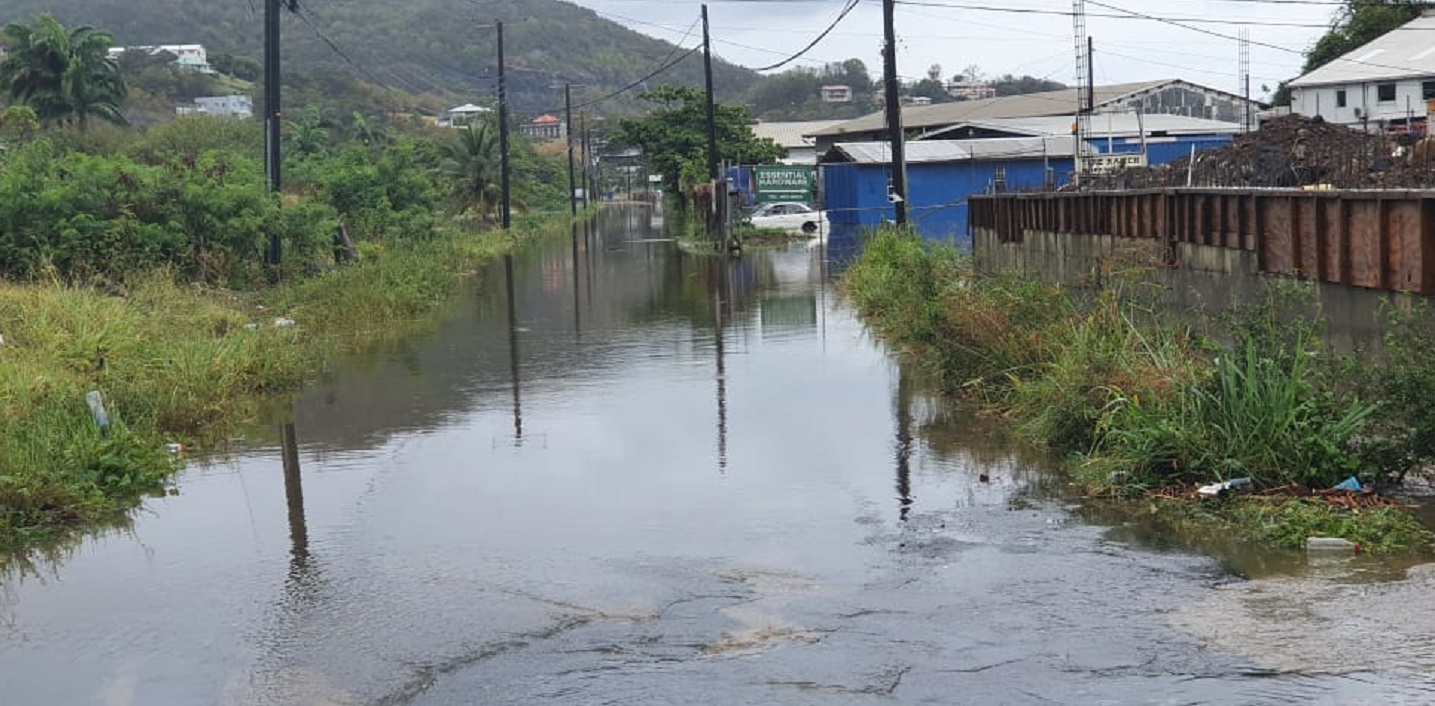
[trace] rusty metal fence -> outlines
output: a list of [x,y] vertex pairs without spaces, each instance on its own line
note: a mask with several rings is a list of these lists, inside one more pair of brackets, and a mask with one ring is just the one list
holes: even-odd
[[971,197],[968,221],[974,232],[985,229],[994,233],[998,243],[1021,243],[1028,231],[1151,239],[1166,242],[1169,264],[1176,265],[1180,243],[1242,250],[1254,253],[1260,271],[1378,290],[1435,294],[1435,191],[1316,191],[1260,189],[1161,189],[1137,191],[1015,194]]

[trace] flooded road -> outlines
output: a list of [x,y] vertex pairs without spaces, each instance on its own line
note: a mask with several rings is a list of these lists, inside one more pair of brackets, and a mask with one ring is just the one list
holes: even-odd
[[12,564],[0,596],[0,691],[6,704],[1254,704],[1423,704],[1435,701],[1435,576],[1422,566],[1363,579],[1366,563],[1286,567],[1277,575],[1246,582],[1215,558],[1155,548],[1131,534],[1078,520],[1045,460],[1017,451],[989,422],[938,404],[876,344],[832,292],[820,249],[751,253],[730,264],[682,254],[651,227],[646,210],[607,212],[590,232],[496,265],[434,331],[383,351],[346,361],[228,459],[196,465],[179,480],[180,495],[147,502],[130,529],[103,534],[26,571]]

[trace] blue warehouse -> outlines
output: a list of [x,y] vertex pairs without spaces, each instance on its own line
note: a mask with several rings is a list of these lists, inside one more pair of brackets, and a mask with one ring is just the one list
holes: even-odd
[[[970,247],[966,202],[967,196],[1002,191],[1019,191],[1060,187],[1069,181],[1074,170],[1074,117],[1067,115],[972,120],[931,129],[920,139],[906,141],[909,219],[924,237],[951,242],[962,248]],[[1133,164],[1164,164],[1199,151],[1228,144],[1241,130],[1240,124],[1165,114],[1112,113],[1092,115],[1091,136],[1082,151],[1101,166],[1122,155]],[[870,228],[895,217],[888,195],[890,179],[890,149],[885,142],[838,142],[824,155],[821,176],[823,201],[836,236]]]

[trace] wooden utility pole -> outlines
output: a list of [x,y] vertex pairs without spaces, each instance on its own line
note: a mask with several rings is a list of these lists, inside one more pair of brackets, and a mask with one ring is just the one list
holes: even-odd
[[565,135],[567,142],[567,163],[570,207],[571,215],[576,216],[578,211],[577,206],[576,185],[574,161],[574,148],[571,91],[571,83],[566,83],[565,88]]
[[894,206],[896,224],[900,227],[906,226],[908,222],[906,164],[897,68],[895,32],[895,0],[883,0],[884,38],[884,79],[886,122],[891,153],[891,190],[888,197]]
[[509,140],[509,120],[505,72],[504,45],[504,35],[503,22],[496,22],[497,32],[498,85],[500,151],[501,155],[501,225],[506,231],[511,225],[511,194]]
[[715,110],[714,87],[708,15],[708,9],[705,3],[701,10],[703,30],[704,63],[706,102],[708,176],[710,181],[715,181],[719,178],[717,136]]
[[[264,67],[265,133],[265,165],[269,191],[277,194],[281,188],[281,163],[280,140],[281,136],[280,85],[281,81],[280,66],[280,17],[283,0],[265,0],[264,24],[265,28]],[[265,256],[265,264],[276,267],[282,262],[282,246],[279,232],[271,232]]]

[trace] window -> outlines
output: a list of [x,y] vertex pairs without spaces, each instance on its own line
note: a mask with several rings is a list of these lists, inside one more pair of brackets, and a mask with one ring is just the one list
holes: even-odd
[[1422,100],[1430,100],[1435,99],[1435,81],[1424,81],[1422,84]]
[[1394,102],[1396,99],[1396,84],[1392,83],[1377,84],[1377,98],[1378,102]]
[[1336,108],[1345,108],[1347,105],[1347,94],[1346,90],[1342,89],[1336,91],[1335,96]]

